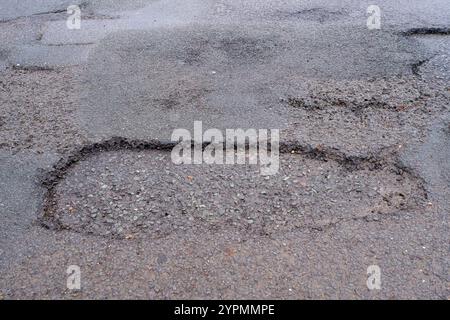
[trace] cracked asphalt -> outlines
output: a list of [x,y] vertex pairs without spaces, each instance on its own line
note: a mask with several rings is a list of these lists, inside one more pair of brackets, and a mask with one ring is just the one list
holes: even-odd
[[[418,1],[377,1],[381,11],[381,30],[369,30],[366,25],[368,1],[332,1],[142,0],[84,1],[78,0],[4,1],[0,7],[0,299],[431,299],[449,299],[450,123],[450,8],[446,0]],[[203,129],[281,129],[280,172],[264,178],[253,165],[174,165],[170,159],[170,137],[175,128],[193,129],[194,121],[203,121]],[[82,9],[81,30],[68,30],[66,8],[75,3]],[[71,265],[81,266],[81,290],[68,290],[66,269]],[[381,268],[381,290],[371,290],[366,286],[368,266],[377,265]]]

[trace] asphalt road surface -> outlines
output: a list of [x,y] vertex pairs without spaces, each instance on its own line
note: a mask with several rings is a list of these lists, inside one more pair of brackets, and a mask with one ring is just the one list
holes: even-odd
[[[450,299],[449,275],[450,147],[450,7],[447,0],[358,1],[116,0],[110,1],[52,0],[2,0],[0,12],[0,299],[78,299],[82,298],[195,299]],[[173,130],[183,128],[193,131],[195,121],[202,121],[203,129],[280,129],[280,161],[278,174],[263,177],[254,165],[175,165],[171,160],[170,141]],[[81,29],[67,28],[67,6],[80,5]],[[68,267],[80,266],[81,289],[73,290],[67,286]],[[367,8],[374,3],[380,8],[380,29],[369,29]],[[369,266],[379,266],[381,283],[379,289],[367,284]]]

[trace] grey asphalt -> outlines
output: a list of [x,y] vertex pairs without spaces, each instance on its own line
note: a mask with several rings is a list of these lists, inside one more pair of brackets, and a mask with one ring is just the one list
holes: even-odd
[[[368,1],[288,1],[180,0],[46,1],[2,1],[0,14],[0,299],[204,298],[349,299],[449,299],[449,275],[450,117],[449,113],[450,89],[450,8],[447,1],[378,1],[382,19],[380,31],[366,28]],[[173,166],[168,150],[141,150],[125,141],[167,141],[175,128],[193,129],[193,122],[201,120],[205,128],[264,128],[281,130],[282,153],[280,174],[265,179],[251,166]],[[80,4],[82,11],[81,30],[66,29],[67,4]],[[66,268],[71,265],[81,266],[82,289],[73,291],[66,288]],[[366,270],[371,265],[381,266],[381,290],[368,290]],[[116,137],[120,142],[113,150],[95,150],[89,146]]]

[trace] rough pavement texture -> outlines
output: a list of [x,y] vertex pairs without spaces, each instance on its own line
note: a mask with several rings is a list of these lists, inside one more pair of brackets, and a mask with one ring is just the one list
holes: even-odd
[[[82,29],[69,31],[65,26],[67,0],[13,1],[0,3],[0,299],[39,298],[77,299],[82,298],[257,298],[446,299],[450,297],[449,276],[450,118],[449,113],[450,91],[450,8],[446,0],[422,1],[378,1],[382,14],[382,30],[366,29],[368,2],[353,1],[167,0],[69,1],[82,7]],[[194,120],[203,120],[203,128],[281,128],[282,152],[280,174],[264,179],[253,166],[174,166],[169,151],[123,143],[113,148],[93,148],[98,141],[132,141],[169,140],[174,128],[192,129]],[[76,264],[82,268],[82,291],[71,291],[66,288],[67,266]],[[369,291],[366,285],[368,266],[376,264],[382,270],[382,290]]]
[[0,120],[1,148],[16,152],[20,150],[32,149],[38,152],[62,152],[70,146],[83,144],[83,135],[72,120],[76,109],[76,91],[74,77],[70,69],[52,70],[9,69],[0,75],[0,80],[2,113]]

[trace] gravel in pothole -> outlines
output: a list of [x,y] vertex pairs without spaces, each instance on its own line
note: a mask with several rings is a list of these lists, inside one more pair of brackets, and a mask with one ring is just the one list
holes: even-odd
[[363,218],[373,220],[382,219],[386,216],[403,212],[414,212],[424,201],[425,194],[420,182],[410,174],[389,165],[379,169],[368,169],[348,170],[334,160],[324,161],[307,158],[300,154],[280,154],[280,173],[269,177],[260,175],[258,166],[252,165],[177,165],[172,163],[169,152],[147,150],[143,151],[113,151],[93,155],[69,168],[64,179],[55,187],[50,206],[44,217],[63,228],[85,233],[123,238],[131,238],[138,236],[161,237],[178,230],[195,229],[200,231],[234,227],[245,233],[268,234],[292,230],[298,228],[321,228],[340,221]]

